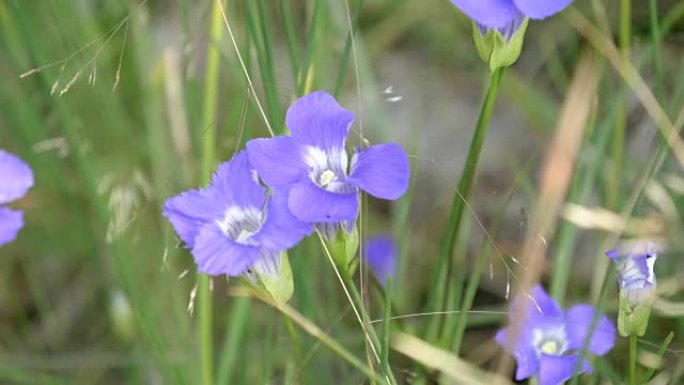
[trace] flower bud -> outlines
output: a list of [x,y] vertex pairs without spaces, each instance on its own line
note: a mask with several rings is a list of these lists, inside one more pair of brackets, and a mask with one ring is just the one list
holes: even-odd
[[473,21],[473,37],[476,48],[479,55],[488,65],[491,72],[493,72],[500,68],[510,66],[518,60],[522,50],[525,33],[528,25],[529,19],[522,15],[517,16],[502,28],[489,28]]

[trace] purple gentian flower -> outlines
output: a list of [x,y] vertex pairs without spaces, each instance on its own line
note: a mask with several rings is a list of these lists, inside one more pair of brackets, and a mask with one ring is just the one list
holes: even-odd
[[388,235],[380,235],[372,238],[366,242],[362,256],[366,263],[368,264],[378,280],[384,287],[389,276],[394,281],[396,273],[396,266],[397,252],[394,239]]
[[[518,293],[512,302],[509,317],[513,324],[513,316],[525,316],[524,322],[519,322],[520,330],[513,336],[512,326],[501,330],[495,336],[496,342],[515,356],[517,363],[516,380],[522,380],[537,374],[541,385],[558,385],[571,378],[577,368],[578,373],[592,371],[590,363],[585,358],[578,367],[580,352],[590,331],[595,314],[594,308],[585,304],[576,305],[565,311],[561,310],[558,304],[550,298],[540,285],[536,285],[531,291],[530,297]],[[597,355],[604,355],[613,347],[616,336],[616,326],[605,316],[601,316],[597,321],[590,340],[587,345],[587,351]]]
[[251,167],[246,153],[243,151],[236,154],[231,160],[220,165],[209,186],[204,189],[188,191],[167,200],[164,205],[163,214],[169,219],[180,238],[191,251],[201,273],[212,275],[221,275],[238,276],[253,268],[259,273],[270,276],[279,275],[279,256],[281,252],[295,245],[305,236],[313,231],[312,226],[299,221],[291,215],[287,207],[286,194],[273,190],[269,198],[266,190],[259,182],[257,174]]
[[658,249],[656,244],[652,242],[640,243],[607,251],[605,254],[615,262],[618,276],[618,283],[620,292],[624,295],[630,305],[635,306],[648,300],[655,289],[656,279],[654,272],[654,265],[657,258]]
[[543,19],[559,12],[566,8],[573,0],[452,0],[452,2],[464,13],[476,22],[484,36],[487,29],[497,29],[501,34],[509,39],[520,26],[526,17],[533,19]]
[[[294,216],[303,222],[320,224],[319,228],[330,229],[332,224],[342,222],[352,228],[359,211],[358,191],[362,190],[377,198],[393,200],[403,195],[408,188],[409,176],[409,163],[406,153],[397,144],[381,144],[362,149],[357,149],[349,161],[345,144],[350,128],[355,117],[353,113],[342,108],[331,95],[318,90],[303,97],[294,102],[287,112],[286,124],[292,135],[263,139],[253,139],[246,144],[251,163],[268,186],[277,190],[288,190],[288,206]],[[329,231],[322,231],[330,236]]]
[[[30,167],[18,157],[0,149],[0,205],[6,204],[23,197],[34,184],[34,178],[33,173]],[[15,240],[20,230],[24,226],[23,215],[23,211],[13,210],[6,207],[0,206],[0,247]]]

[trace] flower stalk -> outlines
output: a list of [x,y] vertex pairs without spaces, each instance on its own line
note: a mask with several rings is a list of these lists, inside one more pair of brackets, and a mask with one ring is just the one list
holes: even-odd
[[[217,1],[212,4],[210,32],[210,38],[207,50],[207,57],[204,100],[203,100],[202,129],[206,128],[202,141],[201,152],[201,177],[203,183],[209,183],[215,160],[215,127],[213,123],[216,115],[219,66],[219,56],[218,45],[222,36],[222,27],[221,4]],[[201,384],[210,385],[214,383],[213,369],[212,306],[212,299],[210,287],[210,277],[202,273],[199,278],[198,287],[198,307],[200,350]]]
[[[445,294],[449,292],[449,285],[451,273],[453,268],[451,254],[462,223],[466,205],[473,183],[482,148],[484,143],[498,92],[505,68],[498,68],[491,74],[489,86],[477,121],[474,134],[470,144],[469,151],[463,173],[460,179],[457,190],[453,198],[450,213],[448,224],[441,241],[439,258],[436,270],[435,284],[432,288],[430,298],[435,298],[429,310],[437,311],[441,310],[447,297]],[[431,330],[435,331],[439,327],[440,317],[433,317],[433,322],[428,329],[429,335]],[[457,285],[462,284],[457,281]]]

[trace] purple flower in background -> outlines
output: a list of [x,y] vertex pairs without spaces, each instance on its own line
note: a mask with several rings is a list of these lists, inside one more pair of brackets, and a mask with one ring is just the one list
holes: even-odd
[[649,299],[655,289],[656,279],[654,272],[654,265],[657,258],[658,249],[656,244],[652,242],[638,243],[630,246],[626,246],[607,251],[605,254],[615,262],[618,278],[618,283],[620,291],[632,306],[639,304]]
[[394,240],[390,235],[379,235],[368,240],[365,245],[364,252],[362,256],[373,272],[378,280],[383,286],[386,285],[387,278],[391,276],[393,281],[395,280],[397,252]]
[[[517,363],[516,380],[522,380],[537,374],[541,385],[558,385],[571,378],[577,367],[577,373],[592,371],[590,363],[585,358],[578,367],[580,358],[579,354],[590,331],[595,314],[594,308],[585,304],[576,305],[565,311],[561,310],[558,304],[548,296],[541,286],[537,285],[531,291],[531,296],[517,295],[512,302],[508,318],[514,323],[513,317],[525,317],[524,322],[518,322],[521,327],[514,336],[512,327],[505,328],[496,333],[495,341],[515,356]],[[601,316],[596,322],[591,338],[587,345],[587,351],[597,355],[604,355],[614,346],[616,331],[615,326],[606,316]]]
[[[18,199],[22,198],[33,185],[34,181],[33,173],[30,167],[18,157],[0,149],[0,205],[6,204]],[[24,225],[23,216],[23,212],[0,206],[0,247],[15,240],[20,230]]]
[[230,276],[238,276],[253,268],[262,274],[274,276],[279,274],[279,253],[293,246],[313,231],[312,226],[299,221],[291,215],[287,207],[286,195],[275,190],[268,198],[266,189],[260,184],[256,173],[249,164],[247,154],[243,151],[235,155],[231,160],[220,165],[207,189],[190,190],[167,200],[164,205],[163,214],[169,219],[180,238],[191,251],[201,273],[213,275],[226,274]]
[[409,165],[406,153],[397,144],[383,144],[371,146],[365,149],[357,148],[350,161],[345,147],[346,139],[355,116],[340,106],[330,94],[320,91],[306,95],[294,102],[287,112],[286,124],[292,135],[263,139],[254,139],[246,143],[250,161],[265,183],[276,190],[288,190],[288,207],[296,218],[307,223],[328,224],[343,222],[351,228],[358,215],[359,205],[358,191],[362,190],[377,198],[393,200],[403,195],[408,188],[409,176]]
[[483,34],[486,34],[486,29],[496,29],[504,36],[510,39],[513,34],[521,25],[526,17],[533,19],[543,19],[559,12],[566,8],[573,0],[452,0],[452,3],[458,7],[462,12],[475,21]]

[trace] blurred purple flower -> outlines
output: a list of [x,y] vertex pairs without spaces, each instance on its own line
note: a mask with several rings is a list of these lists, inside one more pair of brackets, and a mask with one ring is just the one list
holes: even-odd
[[[539,385],[558,385],[571,378],[577,367],[579,373],[591,371],[592,368],[588,360],[584,359],[578,368],[579,354],[589,333],[595,314],[594,308],[585,304],[576,305],[563,312],[557,303],[547,295],[541,286],[537,285],[531,291],[531,297],[519,294],[512,301],[509,318],[514,323],[513,316],[525,316],[524,322],[517,323],[523,327],[513,337],[512,327],[505,328],[496,333],[495,341],[515,356],[517,363],[516,380],[522,380],[538,374]],[[601,316],[597,321],[587,348],[589,352],[598,355],[605,355],[614,345],[616,334],[615,326],[606,316]]]
[[630,305],[634,306],[648,299],[654,291],[656,283],[656,278],[654,272],[654,265],[657,258],[658,247],[655,243],[650,242],[636,244],[631,246],[623,246],[606,252],[605,254],[615,262],[618,276],[618,283],[620,292],[624,295]]
[[559,12],[566,8],[573,0],[452,0],[452,3],[458,7],[465,14],[476,22],[481,32],[486,35],[486,29],[497,29],[501,34],[509,39],[512,35],[520,26],[526,17],[533,19],[543,19]]
[[394,240],[390,235],[380,235],[371,238],[366,243],[362,256],[373,272],[378,280],[383,286],[386,285],[387,278],[391,276],[393,281],[395,280],[397,252]]
[[323,229],[332,227],[326,224],[342,222],[351,228],[358,215],[359,205],[358,193],[360,189],[377,198],[393,200],[403,195],[408,188],[409,176],[409,165],[406,153],[397,144],[382,144],[356,150],[349,161],[345,145],[349,130],[355,117],[353,113],[342,108],[332,96],[322,91],[317,91],[303,97],[294,102],[287,112],[286,123],[292,135],[263,139],[254,139],[246,143],[250,161],[265,183],[276,190],[286,189],[288,193],[288,206],[294,216],[304,222],[320,224]]
[[[18,157],[0,149],[0,205],[6,204],[23,197],[34,184],[34,178],[33,173],[30,167]],[[23,216],[23,212],[0,206],[0,247],[15,240],[20,230],[24,225]]]
[[271,196],[267,197],[266,190],[259,182],[257,174],[249,164],[247,155],[244,151],[236,154],[231,160],[220,165],[207,189],[190,190],[167,200],[163,208],[163,214],[169,219],[180,238],[191,251],[201,273],[213,275],[226,274],[230,276],[238,276],[253,268],[262,274],[274,276],[279,274],[279,253],[293,246],[313,231],[312,226],[299,221],[291,215],[287,207],[286,195],[277,191],[272,192]]

